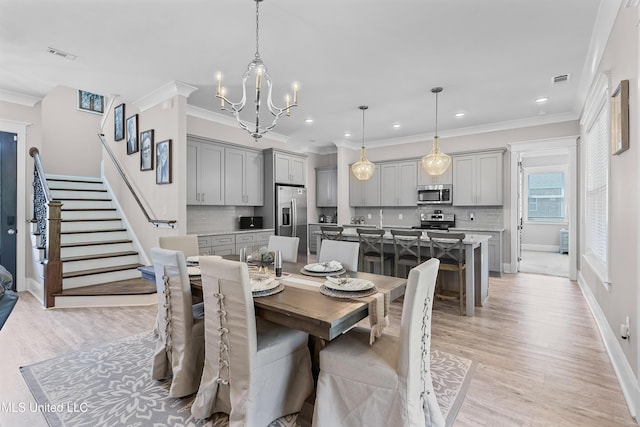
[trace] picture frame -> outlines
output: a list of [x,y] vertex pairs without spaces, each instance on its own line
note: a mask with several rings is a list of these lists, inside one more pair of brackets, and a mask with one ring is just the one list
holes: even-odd
[[172,154],[171,139],[156,143],[156,146],[156,184],[162,185],[163,184],[170,184],[172,181]]
[[622,80],[612,94],[611,109],[611,155],[617,155],[629,149],[629,80]]
[[83,90],[78,90],[77,106],[78,110],[102,115],[104,112],[104,96],[87,91]]
[[131,155],[139,151],[138,140],[138,115],[136,114],[126,119],[126,124],[127,136],[126,134],[127,142],[127,154]]
[[119,105],[114,108],[114,140],[117,141],[123,140],[125,137],[124,125],[125,109],[125,103]]
[[154,130],[152,129],[140,133],[140,170],[142,171],[153,170],[154,166]]

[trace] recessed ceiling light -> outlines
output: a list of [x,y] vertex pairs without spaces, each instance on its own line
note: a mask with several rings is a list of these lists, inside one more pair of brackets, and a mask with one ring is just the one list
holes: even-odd
[[344,135],[346,137],[350,137],[351,135],[351,133],[349,132],[345,132]]
[[47,50],[49,53],[66,59],[73,60],[77,59],[77,55],[74,55],[60,50],[52,47],[48,47]]
[[546,103],[548,100],[548,98],[544,97],[540,97],[535,100],[535,102],[539,104]]
[[305,118],[305,123],[306,123],[310,124],[314,122],[315,121],[311,118],[307,118],[306,120]]
[[395,129],[399,128],[402,126],[398,123],[395,123],[391,126]]
[[465,116],[465,113],[463,112],[459,112],[455,114],[455,117],[460,118]]

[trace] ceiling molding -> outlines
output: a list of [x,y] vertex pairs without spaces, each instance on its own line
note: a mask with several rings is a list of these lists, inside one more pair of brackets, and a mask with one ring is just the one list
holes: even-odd
[[199,88],[174,80],[149,93],[133,103],[138,108],[141,113],[159,104],[176,96],[181,96],[188,97],[193,92]]
[[[209,121],[239,129],[238,124],[234,117],[224,114],[217,113],[203,108],[187,104],[186,113],[187,115]],[[286,144],[289,138],[287,136],[271,131],[264,137],[274,141]]]
[[13,92],[2,90],[0,90],[0,101],[4,101],[25,106],[32,107],[36,104],[42,100],[42,98],[31,96]]

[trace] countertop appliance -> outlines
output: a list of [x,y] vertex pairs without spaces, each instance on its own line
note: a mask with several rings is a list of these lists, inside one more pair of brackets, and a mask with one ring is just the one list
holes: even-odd
[[253,229],[263,229],[263,216],[240,216],[240,230]]
[[452,185],[448,184],[441,184],[439,185],[425,185],[417,187],[417,205],[427,205],[452,204]]
[[411,227],[417,229],[447,230],[451,228],[455,227],[455,214],[445,214],[440,212],[431,214],[425,213],[420,213],[420,226]]
[[275,206],[276,210],[275,215],[275,234],[280,236],[299,237],[299,254],[306,258],[307,252],[307,190],[303,187],[282,185],[277,184],[275,188],[276,195],[275,200]]

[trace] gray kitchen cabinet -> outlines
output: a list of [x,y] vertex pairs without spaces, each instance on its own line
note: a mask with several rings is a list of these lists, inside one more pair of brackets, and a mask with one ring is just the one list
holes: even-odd
[[235,252],[233,253],[239,254],[242,247],[246,248],[247,255],[252,253],[257,250],[256,245],[256,237],[255,233],[239,233],[234,237],[236,237],[235,244]]
[[426,185],[437,185],[452,184],[453,177],[452,176],[452,169],[453,171],[452,163],[449,167],[442,175],[433,176],[428,174],[422,167],[420,159],[417,162],[417,185],[425,186]]
[[316,168],[316,207],[337,207],[337,168],[333,167],[328,168]]
[[225,179],[224,154],[224,147],[220,145],[191,141],[187,140],[187,205],[225,205],[224,197],[225,193],[224,188]]
[[199,246],[199,251],[200,255],[229,255],[235,253],[235,234],[225,234],[221,235],[198,236]]
[[380,199],[380,179],[381,175],[380,170],[380,165],[376,165],[374,173],[370,179],[362,181],[358,179],[349,170],[349,194],[350,206],[355,206],[359,207],[366,206],[381,206]]
[[225,205],[231,205],[240,206],[244,205],[253,206],[262,206],[264,199],[263,176],[264,167],[263,154],[254,151],[225,147],[225,166],[226,170],[225,189]]
[[453,206],[499,206],[503,204],[503,151],[492,151],[478,153],[453,156]]
[[274,152],[275,174],[275,183],[283,184],[304,185],[306,184],[306,160],[305,158],[286,153]]
[[308,224],[308,243],[309,253],[314,255],[317,254],[318,249],[317,246],[317,237],[316,232],[320,232],[321,228],[321,224]]
[[449,231],[462,232],[469,234],[487,235],[491,237],[488,242],[488,270],[495,275],[502,276],[502,268],[503,248],[502,241],[503,231],[499,230],[482,230],[474,229],[454,228]]
[[381,206],[385,207],[396,206],[416,206],[417,164],[413,161],[405,161],[399,162],[384,163],[380,164],[380,198]]

